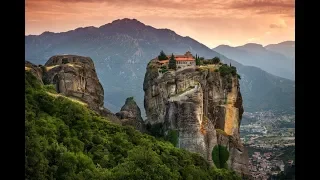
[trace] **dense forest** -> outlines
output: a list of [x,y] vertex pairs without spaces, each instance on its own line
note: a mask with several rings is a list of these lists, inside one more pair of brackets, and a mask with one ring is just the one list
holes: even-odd
[[200,155],[176,148],[168,141],[157,139],[152,136],[138,132],[131,127],[114,124],[78,103],[74,102],[63,96],[53,96],[54,89],[49,85],[42,85],[30,72],[26,71],[25,78],[25,179],[30,180],[59,179],[72,180],[95,179],[109,179],[107,180],[119,179],[132,180],[130,179],[160,180],[164,179],[169,180],[181,179],[206,180],[220,179],[229,180],[240,179],[233,170],[212,168]]

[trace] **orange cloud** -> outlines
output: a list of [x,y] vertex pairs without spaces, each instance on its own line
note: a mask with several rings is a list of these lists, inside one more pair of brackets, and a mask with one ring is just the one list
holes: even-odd
[[[294,0],[277,1],[273,0],[267,1],[256,1],[248,0],[244,1],[234,0],[77,0],[26,0],[26,34],[39,34],[45,31],[49,31],[58,32],[71,30],[78,27],[91,26],[100,26],[108,23],[116,19],[127,18],[134,18],[148,25],[158,28],[168,28],[183,36],[189,36],[211,47],[221,43],[220,40],[227,39],[235,45],[242,44],[252,37],[258,37],[263,36],[265,32],[271,29],[278,32],[272,32],[275,37],[276,42],[283,40],[294,40]],[[282,28],[273,28],[282,24],[277,21],[282,18],[286,20],[287,25]],[[269,43],[273,38],[257,40],[257,43]]]

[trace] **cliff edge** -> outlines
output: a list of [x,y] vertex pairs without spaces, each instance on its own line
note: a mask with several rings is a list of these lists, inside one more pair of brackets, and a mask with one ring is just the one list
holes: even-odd
[[197,66],[193,66],[176,70],[171,70],[165,71],[161,70],[161,66],[155,58],[149,62],[145,76],[143,87],[145,93],[144,98],[144,102],[147,118],[146,122],[149,126],[160,127],[164,137],[176,131],[177,139],[176,147],[199,153],[210,163],[216,167],[220,166],[218,162],[213,161],[215,154],[212,150],[216,147],[226,147],[228,151],[229,156],[226,162],[228,167],[245,176],[249,175],[248,166],[248,156],[247,151],[241,142],[239,134],[239,128],[243,112],[242,99],[240,91],[239,83],[235,68],[221,63],[215,65]]
[[104,106],[104,91],[102,86],[97,76],[94,64],[91,58],[87,57],[80,56],[74,55],[57,55],[51,57],[45,64],[44,66],[41,65],[37,66],[27,61],[25,63],[25,69],[28,70],[36,76],[39,81],[44,84],[53,84],[58,94],[78,100],[85,103],[88,107],[101,115],[108,117],[112,121],[117,123],[121,123],[117,117],[107,109]]

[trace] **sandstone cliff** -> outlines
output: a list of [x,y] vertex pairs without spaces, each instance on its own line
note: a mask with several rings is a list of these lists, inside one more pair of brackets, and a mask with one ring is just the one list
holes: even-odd
[[102,86],[97,76],[95,69],[94,64],[91,58],[73,55],[59,55],[51,57],[44,66],[36,66],[26,60],[25,66],[26,70],[30,70],[35,76],[45,84],[54,84],[56,88],[57,93],[65,96],[74,98],[87,104],[89,108],[102,115],[107,116],[110,120],[115,122],[120,123],[119,119],[107,109],[103,107],[104,103],[104,91]]
[[130,97],[126,99],[125,103],[122,107],[120,111],[121,112],[116,113],[116,115],[121,121],[123,126],[124,125],[130,125],[134,127],[138,130],[142,132],[146,132],[145,125],[143,120],[141,116],[141,111],[140,109],[134,100],[133,97]]
[[227,75],[222,76],[218,69],[221,65],[203,67],[199,68],[189,68],[181,70],[160,73],[157,65],[156,60],[151,60],[147,67],[143,88],[145,93],[144,105],[145,107],[147,118],[146,122],[153,126],[162,127],[162,131],[165,135],[170,131],[176,131],[178,134],[178,140],[177,147],[186,149],[190,151],[199,153],[209,161],[213,166],[212,155],[212,150],[217,145],[226,146],[230,154],[228,161],[227,160],[228,167],[244,175],[248,175],[248,157],[247,152],[240,140],[239,135],[239,130],[240,122],[243,111],[241,95],[237,76]]

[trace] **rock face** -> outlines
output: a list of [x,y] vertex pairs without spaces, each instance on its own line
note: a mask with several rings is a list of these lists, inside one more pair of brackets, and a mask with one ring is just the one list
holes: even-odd
[[186,149],[190,151],[199,153],[213,165],[212,156],[212,150],[217,145],[227,146],[230,155],[227,164],[232,169],[245,176],[249,175],[248,168],[248,157],[246,149],[242,144],[239,135],[239,127],[243,112],[242,99],[240,91],[238,77],[230,75],[221,76],[219,72],[214,67],[210,68],[188,68],[183,70],[169,71],[163,74],[158,72],[159,67],[154,59],[148,65],[143,87],[145,92],[144,101],[147,117],[146,122],[152,126],[154,125],[161,124],[163,128],[164,136],[171,130],[178,131],[178,142],[177,147]]
[[[102,86],[97,76],[95,69],[94,64],[91,58],[73,55],[58,55],[52,57],[46,62],[45,66],[39,67],[35,71],[38,76],[37,77],[42,80],[44,84],[54,84],[58,93],[85,102],[89,108],[95,111],[101,115],[106,116],[111,120],[115,122],[120,122],[117,117],[113,114],[107,109],[103,107],[104,103],[104,91]],[[36,68],[36,66],[26,62],[26,68],[31,67]]]
[[142,132],[146,132],[145,125],[143,120],[141,116],[141,112],[140,109],[134,100],[133,97],[130,97],[126,99],[125,103],[122,107],[120,111],[121,112],[116,113],[116,115],[121,121],[123,126],[124,125],[130,125],[134,127],[138,130]]
[[91,58],[78,56],[73,56],[69,55],[67,56],[54,56],[49,59],[45,65],[46,69],[46,73],[43,77],[44,81],[51,83],[56,85],[57,92],[68,96],[80,99],[88,103],[88,106],[97,111],[103,110],[103,101],[104,93],[103,88],[98,79],[93,62]]
[[31,72],[39,81],[39,82],[43,84],[42,78],[43,74],[43,66],[39,65],[40,66],[37,66],[28,61],[25,61],[25,70],[27,70]]

